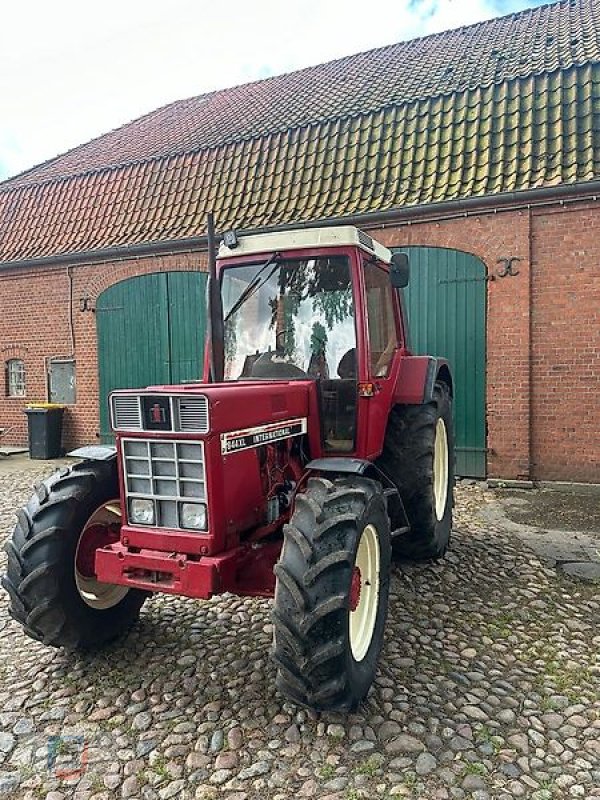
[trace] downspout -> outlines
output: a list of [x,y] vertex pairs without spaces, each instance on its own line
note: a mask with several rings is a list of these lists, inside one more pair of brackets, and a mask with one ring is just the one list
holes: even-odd
[[69,286],[69,308],[68,312],[69,330],[71,349],[70,355],[74,360],[75,356],[75,345],[76,347],[75,337],[73,311],[73,284],[72,265],[68,265],[66,269]]
[[534,425],[533,416],[533,397],[534,379],[533,356],[534,352],[533,343],[533,250],[532,227],[532,210],[530,205],[528,208],[528,261],[529,265],[528,278],[528,302],[529,306],[528,311],[528,480],[534,480],[534,468],[533,457],[534,453],[533,442]]

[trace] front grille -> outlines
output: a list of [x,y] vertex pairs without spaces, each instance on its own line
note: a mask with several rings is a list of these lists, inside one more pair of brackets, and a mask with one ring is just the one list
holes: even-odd
[[208,399],[204,396],[190,398],[177,398],[177,404],[178,430],[182,432],[192,432],[207,433],[209,429],[208,408]]
[[139,396],[131,396],[115,395],[113,398],[113,428],[121,430],[142,430],[142,418],[140,400]]
[[123,439],[122,449],[128,510],[131,498],[142,498],[153,499],[155,506],[155,526],[180,529],[180,506],[182,502],[207,502],[204,454],[204,446],[202,442],[182,442],[136,439]]

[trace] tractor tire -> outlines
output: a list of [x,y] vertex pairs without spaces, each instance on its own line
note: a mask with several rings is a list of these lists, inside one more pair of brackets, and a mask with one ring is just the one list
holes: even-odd
[[[30,637],[47,645],[72,649],[91,649],[101,646],[126,630],[135,622],[148,593],[96,582],[93,573],[93,550],[89,547],[99,543],[97,537],[112,526],[114,542],[120,518],[117,505],[119,494],[116,462],[82,462],[58,472],[35,487],[35,492],[25,507],[17,513],[17,523],[12,536],[5,546],[8,557],[7,573],[0,581],[10,596],[10,613]],[[83,549],[79,545],[85,539],[88,545],[87,566],[82,566]]]
[[292,701],[319,711],[350,711],[356,709],[367,693],[373,681],[381,648],[388,603],[391,552],[389,520],[381,485],[372,480],[351,476],[330,481],[324,478],[310,478],[305,494],[297,494],[293,516],[284,529],[284,541],[280,559],[274,570],[277,578],[273,613],[274,629],[274,659],[277,665],[277,688]]
[[[397,406],[391,412],[386,433],[383,452],[376,463],[397,486],[410,526],[410,531],[393,539],[393,554],[395,558],[415,560],[437,559],[443,556],[448,548],[451,534],[454,479],[454,438],[451,397],[446,383],[436,383],[432,401],[421,405]],[[397,527],[392,519],[392,528]]]

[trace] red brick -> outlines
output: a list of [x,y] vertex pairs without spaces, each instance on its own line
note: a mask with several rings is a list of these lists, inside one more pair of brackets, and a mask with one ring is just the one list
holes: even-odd
[[[600,216],[597,203],[477,215],[445,220],[370,227],[373,237],[390,246],[421,245],[454,248],[479,256],[491,274],[496,272],[500,257],[519,256],[519,276],[489,281],[487,305],[487,377],[488,469],[491,476],[590,481],[600,482],[600,439],[598,435],[600,380],[600,273],[596,242],[600,241]],[[0,352],[4,361],[11,357],[23,357],[27,371],[27,401],[46,399],[45,358],[70,355],[69,312],[69,285],[66,267],[3,270],[0,274]],[[72,267],[77,369],[77,404],[67,410],[65,446],[96,441],[99,425],[95,315],[78,311],[78,299],[88,292],[94,300],[107,286],[136,275],[165,270],[198,269],[205,259],[201,253],[187,253]],[[9,429],[1,441],[20,444],[26,440],[24,401],[5,398],[3,382],[0,388],[0,426]],[[532,264],[530,304],[530,251]]]

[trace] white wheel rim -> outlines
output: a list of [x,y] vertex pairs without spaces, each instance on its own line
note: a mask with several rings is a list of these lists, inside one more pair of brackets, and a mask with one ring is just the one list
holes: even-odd
[[439,522],[443,519],[446,507],[448,490],[448,447],[446,426],[443,419],[439,418],[436,425],[434,451],[433,478],[433,484],[435,508],[436,517]]
[[[77,559],[79,552],[79,543],[75,555],[74,573],[77,589],[84,603],[93,609],[104,610],[114,607],[126,596],[129,591],[128,587],[112,584],[102,583],[81,573],[77,567]],[[111,524],[118,520],[121,516],[119,501],[114,500],[98,508],[88,520],[80,536],[80,542],[88,529],[93,525]]]
[[372,641],[377,618],[379,594],[380,568],[380,551],[376,528],[370,524],[364,528],[360,538],[355,561],[353,573],[360,576],[360,589],[356,607],[349,612],[349,627],[351,651],[354,658],[357,662],[364,660]]

